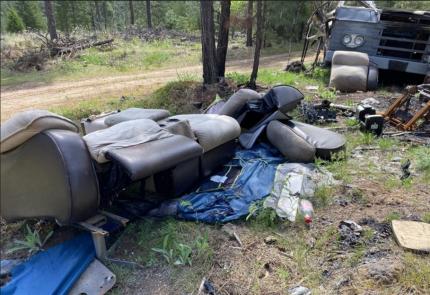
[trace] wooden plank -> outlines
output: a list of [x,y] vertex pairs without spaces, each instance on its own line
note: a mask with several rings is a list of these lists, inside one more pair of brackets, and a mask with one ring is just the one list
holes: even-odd
[[430,224],[422,222],[411,221],[397,220],[392,220],[392,227],[394,235],[397,241],[400,246],[407,249],[421,251],[430,252]]

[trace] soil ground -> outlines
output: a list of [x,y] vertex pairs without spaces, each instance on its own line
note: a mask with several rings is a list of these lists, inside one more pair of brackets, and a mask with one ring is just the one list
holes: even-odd
[[[203,278],[216,294],[289,294],[288,289],[297,286],[309,287],[314,294],[430,294],[430,258],[428,254],[407,251],[398,246],[391,231],[390,221],[394,219],[420,220],[430,223],[430,147],[392,137],[375,138],[361,132],[347,119],[339,116],[339,122],[323,126],[338,129],[347,137],[347,150],[344,156],[332,162],[317,161],[317,165],[327,168],[339,182],[337,186],[319,188],[314,198],[315,214],[313,225],[309,228],[300,223],[291,223],[275,219],[273,215],[265,211],[260,212],[248,219],[225,225],[212,225],[168,219],[160,220],[145,218],[131,223],[121,235],[110,252],[110,257],[138,263],[142,268],[134,268],[113,263],[107,263],[117,276],[117,284],[110,294],[197,294]],[[121,95],[130,88],[146,88],[149,92],[160,85],[177,78],[177,70],[170,69],[154,72],[72,82],[58,82],[51,85],[26,85],[1,90],[2,121],[15,112],[29,108],[68,105],[96,94],[115,93]],[[1,246],[2,258],[20,258],[28,256],[24,251],[8,254],[4,251],[10,249],[15,239],[23,240],[26,236],[24,221],[1,226]],[[338,103],[355,105],[365,98],[372,97],[381,102],[380,111],[393,99],[393,91],[372,93],[336,94],[334,100]],[[45,247],[52,245],[73,233],[69,228],[59,228],[53,223],[29,221],[29,227],[39,229],[42,237],[54,229],[54,234]],[[363,230],[355,242],[343,240],[339,230],[339,223],[345,220],[353,220],[362,226]],[[285,66],[286,54],[261,59],[263,67],[280,68]],[[180,258],[180,245],[191,247],[190,265],[174,265],[171,260]],[[230,62],[229,71],[250,71],[251,60]],[[411,160],[411,177],[401,181],[401,164]],[[180,69],[181,73],[201,73],[199,65]],[[321,101],[319,93],[306,92],[307,101]],[[163,255],[153,249],[172,250],[172,258],[168,253]],[[240,239],[240,243],[231,234],[232,229]]]
[[[76,104],[79,101],[95,97],[110,96],[117,95],[118,96],[125,95],[136,89],[140,89],[139,94],[143,95],[152,93],[156,89],[170,81],[175,80],[182,75],[201,75],[202,68],[199,64],[182,68],[173,68],[156,71],[150,71],[142,73],[122,75],[117,75],[109,77],[93,78],[78,81],[56,82],[47,84],[27,83],[17,86],[1,87],[1,121],[5,121],[12,115],[17,112],[29,109],[38,108],[51,108],[57,106],[64,106]],[[288,53],[266,57],[260,59],[261,68],[276,68],[280,69],[284,68],[288,59]],[[228,62],[226,72],[251,72],[253,59],[243,59]],[[296,58],[299,53],[295,53],[291,56]]]

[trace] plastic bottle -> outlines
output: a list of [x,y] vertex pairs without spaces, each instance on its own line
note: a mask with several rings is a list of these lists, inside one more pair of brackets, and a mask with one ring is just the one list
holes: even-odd
[[303,200],[300,200],[299,210],[300,216],[303,216],[304,220],[305,223],[309,225],[312,223],[313,215],[314,212],[312,203],[309,201],[305,199],[301,199]]

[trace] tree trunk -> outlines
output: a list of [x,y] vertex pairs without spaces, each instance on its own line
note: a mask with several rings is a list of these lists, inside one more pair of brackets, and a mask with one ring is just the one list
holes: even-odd
[[103,13],[104,25],[106,32],[107,30],[108,25],[107,12],[106,1],[103,1],[103,7],[102,5]]
[[218,75],[220,77],[225,77],[225,68],[226,58],[228,46],[229,31],[230,23],[230,12],[231,0],[222,0],[221,3],[220,26],[219,27],[218,41],[216,54]]
[[97,30],[101,30],[101,14],[99,5],[98,1],[95,0],[94,2],[96,14],[96,20],[95,22]]
[[264,24],[264,17],[262,11],[262,0],[257,0],[257,26],[255,47],[254,60],[253,67],[249,83],[248,82],[248,87],[253,88],[251,89],[256,89],[256,81],[258,72],[260,55],[261,46],[262,44]]
[[248,47],[252,47],[252,34],[253,16],[253,0],[248,0],[247,12],[247,16],[246,25],[247,25],[246,32],[247,37],[246,42],[246,46]]
[[215,35],[213,13],[213,2],[211,1],[200,0],[201,24],[201,38],[202,48],[203,70],[203,79],[205,84],[213,84],[217,82],[217,76],[215,44]]
[[146,7],[147,23],[147,27],[150,29],[152,29],[152,25],[151,10],[151,5],[150,0],[146,0]]
[[58,39],[58,35],[57,34],[55,18],[53,12],[52,1],[48,0],[46,0],[44,1],[45,7],[45,13],[47,18],[47,22],[48,30],[50,35],[50,39],[53,40]]
[[130,18],[130,24],[133,25],[135,24],[134,10],[133,5],[133,1],[131,0],[129,0],[129,4]]

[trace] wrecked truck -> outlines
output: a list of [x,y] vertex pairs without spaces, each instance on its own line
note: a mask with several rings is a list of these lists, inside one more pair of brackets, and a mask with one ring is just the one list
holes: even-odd
[[316,9],[309,20],[302,56],[303,62],[311,42],[318,41],[316,62],[321,51],[323,51],[323,60],[325,65],[331,65],[335,52],[340,51],[347,53],[357,52],[367,54],[369,62],[368,83],[369,89],[376,88],[378,81],[378,70],[386,70],[416,74],[425,76],[430,74],[430,11],[413,11],[390,9],[378,9],[372,1],[357,1],[362,6],[345,6],[341,0],[335,9],[329,10],[333,3],[325,2]]

